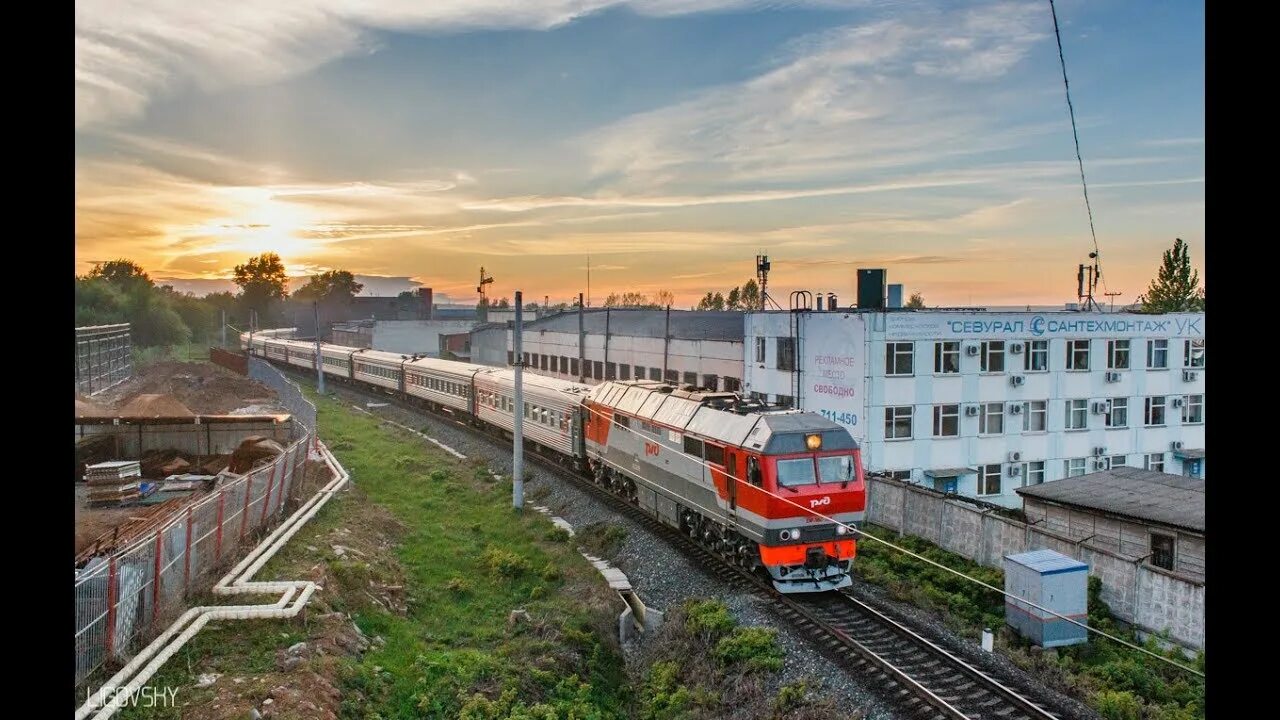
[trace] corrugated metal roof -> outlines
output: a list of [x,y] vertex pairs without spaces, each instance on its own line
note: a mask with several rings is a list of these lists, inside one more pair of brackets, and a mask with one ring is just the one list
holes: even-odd
[[1088,570],[1088,565],[1078,560],[1049,549],[1042,549],[1006,556],[1006,560],[1022,565],[1043,575],[1053,574],[1078,570]]
[[1129,467],[1122,467],[1076,477],[1063,479],[1017,489],[1018,494],[1026,497],[1123,516],[1143,521],[1179,527],[1203,533],[1205,529],[1205,480]]
[[[666,329],[667,310],[649,310],[629,308],[608,309],[588,308],[583,315],[584,332],[594,335],[604,335],[607,322],[609,335],[620,336],[663,338]],[[670,335],[674,339],[744,342],[744,314],[740,312],[684,311],[672,309],[670,313]],[[523,323],[526,332],[544,331],[578,333],[578,316],[575,310]]]

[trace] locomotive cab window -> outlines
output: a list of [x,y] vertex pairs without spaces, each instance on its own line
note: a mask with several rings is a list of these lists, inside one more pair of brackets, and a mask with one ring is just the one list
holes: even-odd
[[814,463],[812,457],[781,460],[777,460],[777,479],[780,487],[793,487],[817,484]]
[[852,456],[845,455],[818,458],[819,475],[822,483],[846,483],[854,480],[854,468]]
[[704,444],[704,456],[707,461],[719,465],[724,465],[725,460],[724,455],[724,447],[710,443]]
[[749,457],[747,461],[747,479],[754,486],[759,487],[763,487],[763,479],[758,459],[754,457]]

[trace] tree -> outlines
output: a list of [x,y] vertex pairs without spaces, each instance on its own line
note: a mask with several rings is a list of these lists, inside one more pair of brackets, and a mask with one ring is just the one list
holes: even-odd
[[1163,253],[1162,263],[1155,278],[1150,284],[1143,298],[1143,312],[1156,313],[1202,311],[1204,306],[1204,298],[1203,289],[1199,287],[1198,273],[1192,269],[1189,254],[1189,246],[1177,237],[1173,247]]
[[647,295],[642,293],[629,291],[621,294],[615,293],[611,293],[606,299],[603,306],[607,308],[630,308],[653,309],[661,309],[663,306],[655,302],[650,301]]
[[127,259],[119,259],[110,261],[95,263],[94,267],[88,274],[87,278],[101,279],[123,289],[127,289],[144,284],[148,286],[154,285],[149,276],[142,267]]
[[[308,283],[293,293],[293,299],[312,301],[319,301],[327,303],[350,303],[351,299],[363,289],[363,284],[356,282],[352,273],[344,270],[330,270],[319,275],[311,276]],[[406,291],[400,294],[402,298],[412,299],[412,293]]]
[[912,293],[908,301],[903,307],[917,309],[924,309],[925,305],[921,293],[917,291]]
[[745,311],[753,311],[762,310],[761,304],[762,298],[760,292],[759,286],[754,278],[747,281],[742,287],[739,304],[741,309]]
[[725,297],[719,292],[714,293],[708,292],[699,302],[696,309],[702,311],[723,311],[725,308]]
[[130,260],[121,259],[97,264],[85,277],[76,277],[75,298],[77,325],[129,323],[132,342],[141,347],[185,343],[190,337],[190,330],[174,307],[174,293],[157,289],[143,268]]
[[741,294],[741,289],[738,287],[734,287],[729,293],[726,300],[726,308],[729,310],[740,310]]
[[499,300],[496,304],[491,306],[497,309],[509,309],[511,306],[510,301],[504,297]]
[[654,297],[654,304],[661,308],[665,308],[674,305],[675,301],[674,293],[668,290],[659,290]]
[[282,300],[287,296],[287,278],[283,264],[279,256],[274,253],[265,253],[250,259],[246,264],[234,266],[233,280],[241,289],[240,298],[245,308],[257,311],[260,325],[267,325],[272,302]]

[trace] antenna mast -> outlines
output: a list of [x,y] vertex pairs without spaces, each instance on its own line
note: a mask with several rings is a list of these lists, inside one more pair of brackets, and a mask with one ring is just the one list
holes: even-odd
[[756,267],[757,277],[760,287],[760,305],[759,310],[764,311],[767,306],[767,284],[768,274],[771,266],[767,255],[757,255],[756,262]]
[[486,276],[486,274],[483,265],[480,269],[480,280],[476,290],[480,295],[480,301],[482,305],[487,305],[486,285],[493,284],[494,280],[492,276]]

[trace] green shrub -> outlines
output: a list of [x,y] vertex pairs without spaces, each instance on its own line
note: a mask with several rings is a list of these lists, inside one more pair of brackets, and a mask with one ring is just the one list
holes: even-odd
[[532,568],[528,560],[522,556],[510,551],[495,547],[489,547],[484,554],[484,562],[491,574],[506,578],[515,578],[520,577],[530,572]]
[[732,665],[742,663],[748,671],[776,671],[781,669],[783,653],[776,641],[776,630],[772,628],[751,627],[747,628],[740,627],[734,629],[731,634],[721,639],[716,645],[713,654],[723,665]]
[[773,706],[775,714],[781,715],[802,707],[806,704],[806,686],[804,681],[780,687]]
[[613,556],[621,546],[627,537],[627,531],[622,527],[613,523],[598,522],[585,525],[579,532],[577,536],[579,544],[589,552],[598,556]]
[[455,595],[462,595],[471,591],[471,585],[467,580],[459,576],[453,576],[446,584],[446,589],[451,593]]
[[711,639],[727,634],[735,628],[737,624],[724,604],[714,600],[693,600],[686,603],[685,608],[685,627],[691,633],[704,636]]
[[1142,703],[1130,693],[1125,691],[1119,691],[1103,690],[1094,696],[1094,705],[1101,715],[1108,720],[1141,720],[1141,713]]
[[544,539],[553,542],[568,542],[571,536],[567,530],[558,526],[553,526],[544,533]]

